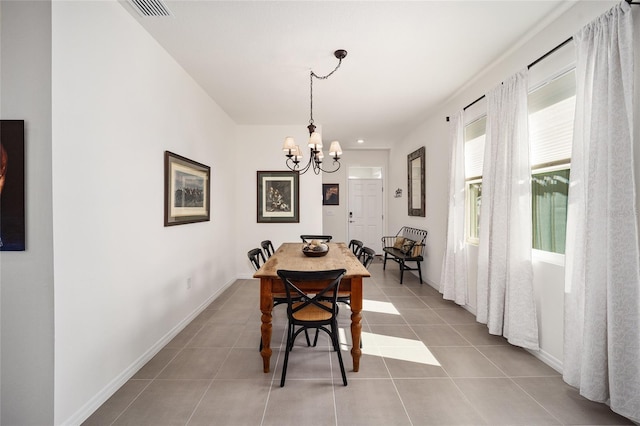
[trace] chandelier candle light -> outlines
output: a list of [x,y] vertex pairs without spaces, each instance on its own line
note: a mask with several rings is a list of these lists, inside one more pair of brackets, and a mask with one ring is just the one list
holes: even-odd
[[286,136],[283,146],[283,150],[287,158],[286,163],[287,167],[293,171],[298,171],[301,175],[311,169],[317,175],[321,172],[332,173],[337,171],[340,167],[339,161],[342,151],[339,141],[332,141],[329,148],[329,154],[333,161],[333,165],[337,164],[336,170],[327,170],[321,167],[324,156],[322,149],[323,145],[320,133],[316,132],[316,128],[313,118],[313,77],[321,80],[328,79],[340,66],[342,61],[347,55],[347,50],[335,50],[334,55],[339,61],[335,69],[325,76],[318,76],[312,70],[310,73],[310,121],[307,127],[310,135],[308,145],[310,152],[310,156],[309,160],[305,166],[300,169],[300,164],[304,155],[292,136]]

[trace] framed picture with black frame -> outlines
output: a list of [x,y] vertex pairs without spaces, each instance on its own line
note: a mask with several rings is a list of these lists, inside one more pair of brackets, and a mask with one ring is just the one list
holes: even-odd
[[425,217],[425,147],[422,147],[408,155],[407,160],[408,197],[408,216],[414,216]]
[[257,171],[257,223],[299,223],[299,173],[296,171]]
[[322,184],[323,194],[323,205],[339,205],[339,184]]
[[206,221],[210,221],[210,167],[165,150],[164,168],[165,178],[164,192],[165,196],[164,209],[164,227],[169,226]]
[[25,120],[0,120],[0,251],[26,251],[25,171]]

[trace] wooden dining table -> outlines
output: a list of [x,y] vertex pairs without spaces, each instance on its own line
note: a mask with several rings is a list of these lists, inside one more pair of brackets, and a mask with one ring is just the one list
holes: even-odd
[[[263,360],[263,372],[268,373],[270,368],[272,324],[273,294],[281,294],[285,293],[284,285],[277,274],[277,270],[317,271],[322,270],[345,269],[346,273],[340,284],[340,292],[350,292],[352,348],[353,371],[358,372],[361,355],[360,343],[361,333],[361,315],[363,300],[363,291],[362,286],[364,277],[370,277],[370,274],[345,243],[328,243],[330,251],[323,257],[308,257],[302,253],[303,243],[283,243],[259,270],[255,272],[254,278],[260,278],[260,299],[262,348],[261,353]],[[311,293],[322,290],[325,283],[305,282],[300,288]]]

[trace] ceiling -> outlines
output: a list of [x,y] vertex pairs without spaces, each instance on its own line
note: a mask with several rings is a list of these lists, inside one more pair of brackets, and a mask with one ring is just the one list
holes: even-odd
[[[122,4],[141,24],[210,95],[237,124],[258,125],[282,125],[299,124],[304,129],[309,123],[309,72],[325,76],[339,63],[332,53],[339,48],[349,51],[337,72],[325,80],[313,80],[313,114],[316,125],[322,125],[323,141],[340,140],[343,149],[376,149],[389,147],[417,126],[435,108],[447,100],[490,64],[575,3],[561,0],[479,1],[211,1],[164,0],[172,17],[144,17],[125,0]],[[366,143],[358,145],[356,139],[363,139]]]

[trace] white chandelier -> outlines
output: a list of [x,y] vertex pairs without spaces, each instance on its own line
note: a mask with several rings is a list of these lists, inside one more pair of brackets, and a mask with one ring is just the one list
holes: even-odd
[[347,50],[335,50],[334,55],[339,61],[335,69],[325,76],[318,76],[312,70],[310,73],[310,121],[307,127],[310,135],[308,145],[310,152],[309,159],[306,165],[300,166],[304,156],[300,146],[296,144],[293,137],[287,136],[284,141],[283,148],[286,158],[286,164],[289,169],[293,171],[298,171],[303,174],[312,169],[317,176],[320,172],[331,173],[336,172],[340,167],[340,156],[342,153],[342,149],[338,141],[331,142],[329,149],[329,156],[333,160],[334,170],[328,170],[322,167],[324,156],[322,149],[323,145],[320,133],[316,132],[316,128],[313,118],[313,77],[321,80],[328,79],[340,66],[342,61],[347,55]]

